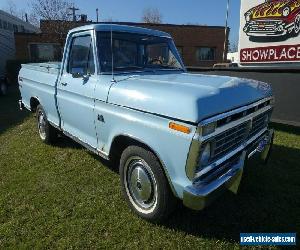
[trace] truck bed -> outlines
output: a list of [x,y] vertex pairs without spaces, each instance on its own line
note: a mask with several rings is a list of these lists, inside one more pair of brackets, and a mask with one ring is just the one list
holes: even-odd
[[57,112],[56,103],[55,88],[61,66],[61,62],[49,62],[45,63],[37,63],[23,64],[19,74],[19,82],[22,101],[26,108],[34,112],[35,107],[34,106],[35,98],[39,103],[43,103],[43,107],[45,108],[47,117],[49,121],[56,125],[60,124],[59,123],[59,117]]
[[48,73],[58,75],[61,65],[61,63],[59,62],[48,62],[46,63],[34,63],[22,64],[22,68],[26,69],[30,69],[36,71],[38,71]]

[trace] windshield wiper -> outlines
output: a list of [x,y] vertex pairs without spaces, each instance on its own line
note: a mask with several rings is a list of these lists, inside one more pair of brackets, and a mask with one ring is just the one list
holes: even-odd
[[120,66],[118,67],[114,67],[114,70],[118,70],[116,71],[123,70],[134,70],[138,69],[142,70],[144,68],[140,66]]
[[158,65],[154,67],[149,66],[151,67],[148,67],[148,68],[156,70],[177,70],[184,71],[184,70],[183,68],[168,66],[164,65],[166,66],[162,65]]

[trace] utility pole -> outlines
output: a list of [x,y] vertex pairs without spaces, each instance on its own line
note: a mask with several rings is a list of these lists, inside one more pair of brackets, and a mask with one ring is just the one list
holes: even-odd
[[230,0],[227,0],[227,6],[226,15],[225,30],[224,48],[223,53],[223,61],[224,63],[227,56],[226,54],[227,40],[227,36],[228,22],[229,10]]
[[71,12],[73,13],[68,15],[72,15],[72,19],[75,23],[76,21],[76,11],[80,9],[74,7],[74,4],[73,7],[69,8],[69,10],[73,11]]
[[99,21],[99,17],[98,8],[96,8],[96,16],[97,24]]

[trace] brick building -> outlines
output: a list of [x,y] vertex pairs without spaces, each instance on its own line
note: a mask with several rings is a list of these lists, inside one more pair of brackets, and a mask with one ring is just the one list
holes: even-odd
[[[120,22],[112,22],[115,24],[119,24],[144,27],[164,31],[171,34],[186,66],[210,67],[214,64],[223,60],[223,55],[225,32],[224,27],[220,26],[181,25],[167,24],[154,24],[142,23]],[[63,46],[64,46],[65,38],[68,30],[75,27],[88,24],[92,22],[74,22],[46,21],[41,21],[40,30],[41,28],[41,34],[34,34],[16,33],[16,59],[33,61],[60,60]]]

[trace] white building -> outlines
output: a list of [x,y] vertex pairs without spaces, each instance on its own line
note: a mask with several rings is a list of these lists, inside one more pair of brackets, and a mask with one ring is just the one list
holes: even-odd
[[239,63],[239,53],[237,52],[229,52],[231,53],[227,53],[227,60],[230,60],[232,64],[233,63]]
[[39,32],[39,29],[29,23],[22,20],[21,19],[11,15],[2,10],[0,10],[0,78],[4,77],[5,71],[6,61],[10,59],[14,59],[15,55],[15,49],[14,32],[36,33]]

